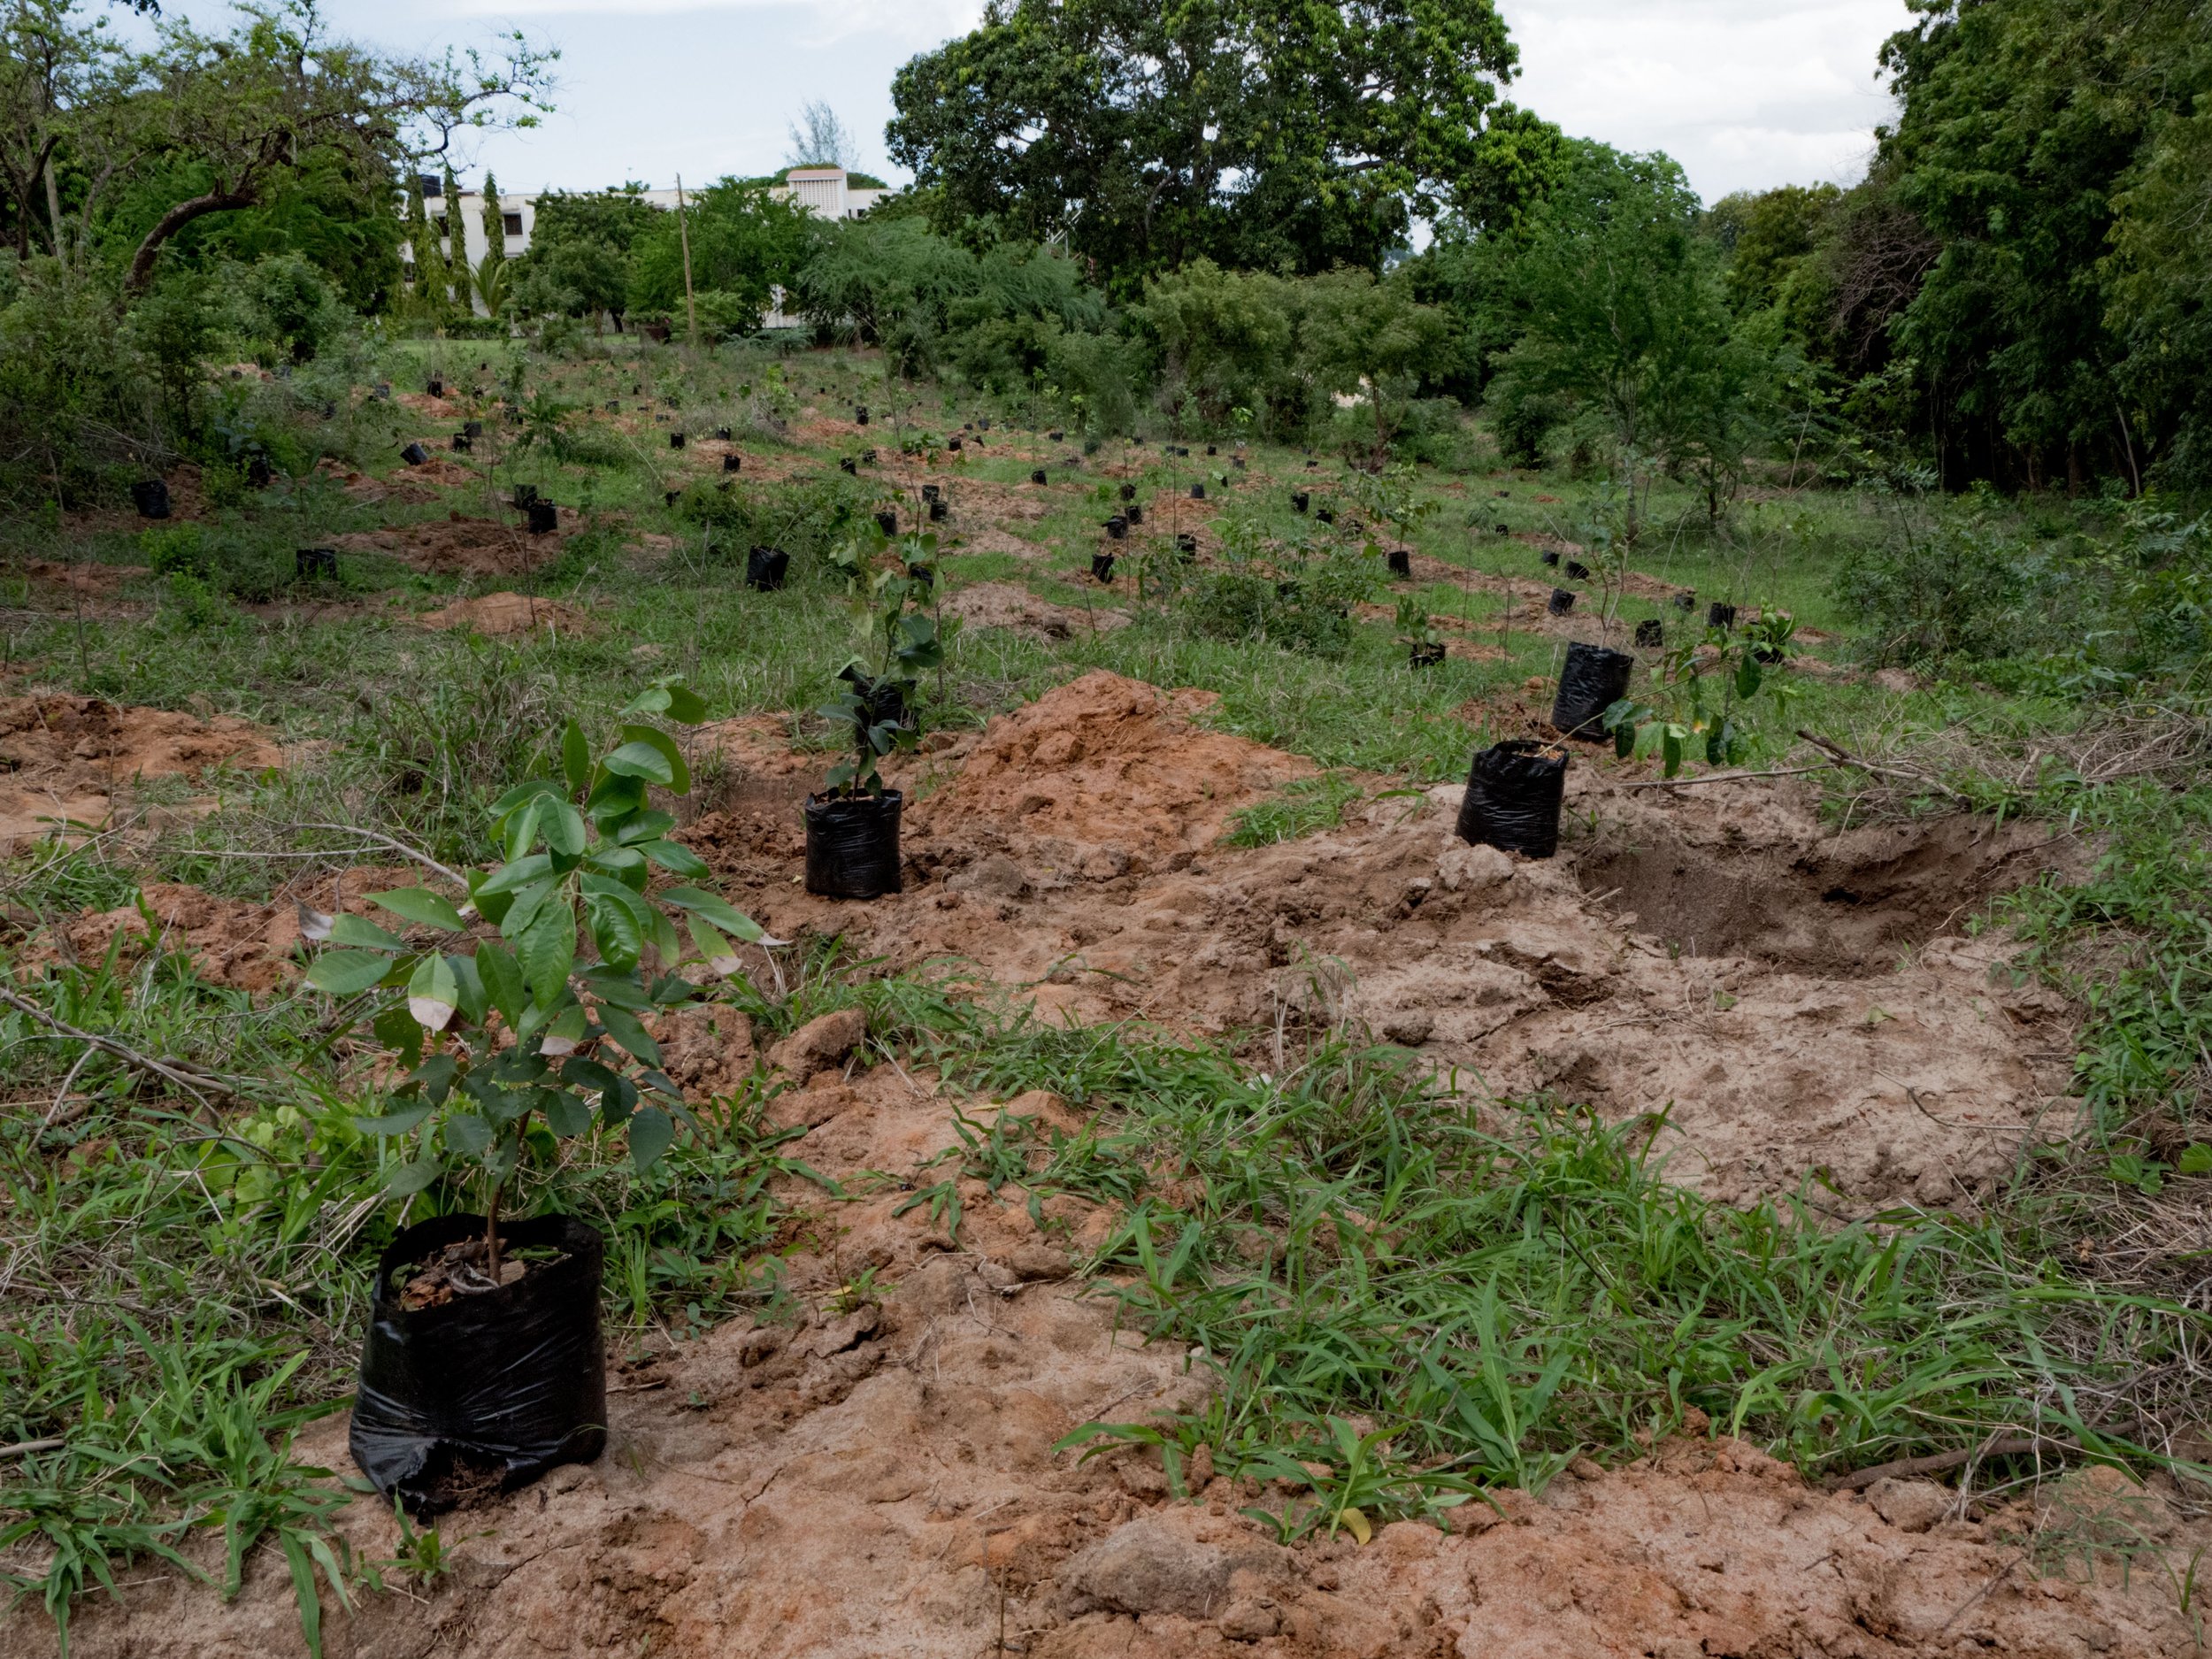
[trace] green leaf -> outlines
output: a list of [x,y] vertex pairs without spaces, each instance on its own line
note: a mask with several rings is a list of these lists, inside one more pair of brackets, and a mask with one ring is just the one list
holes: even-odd
[[489,810],[490,815],[495,820],[504,818],[526,802],[549,795],[557,795],[558,790],[549,780],[535,779],[521,783],[510,789],[495,802]]
[[611,1039],[628,1053],[646,1064],[657,1066],[662,1062],[657,1045],[634,1015],[611,1004],[602,1004],[596,1010],[598,1018]]
[[547,1024],[541,1048],[541,1055],[557,1057],[571,1054],[585,1041],[588,1030],[588,1017],[582,1004],[572,1001]]
[[488,1004],[488,992],[474,959],[471,956],[448,955],[446,960],[453,972],[458,990],[457,1011],[463,1021],[472,1025],[481,1025],[486,1018]]
[[549,903],[557,902],[554,896],[559,886],[558,878],[549,877],[525,889],[516,896],[512,904],[500,924],[501,933],[511,940],[518,939],[530,929],[542,909]]
[[666,787],[673,784],[674,771],[663,753],[656,746],[641,741],[630,741],[622,745],[608,755],[603,764],[609,772],[618,776],[645,779]]
[[509,862],[481,880],[472,891],[474,897],[518,892],[551,874],[551,859],[545,854],[534,854]]
[[687,847],[668,840],[655,840],[640,843],[638,849],[646,858],[673,874],[693,879],[705,879],[712,874],[710,867]]
[[537,841],[548,803],[543,798],[534,798],[506,819],[503,826],[503,851],[504,858],[511,864],[528,856]]
[[433,1107],[426,1102],[380,1116],[357,1117],[351,1119],[352,1126],[359,1133],[365,1135],[388,1136],[406,1134],[419,1125],[431,1113]]
[[419,1192],[434,1183],[443,1174],[445,1166],[442,1159],[426,1156],[409,1163],[393,1166],[385,1175],[383,1185],[391,1195],[404,1197]]
[[448,1148],[466,1156],[480,1156],[491,1146],[495,1133],[493,1125],[483,1118],[472,1113],[459,1112],[448,1118],[443,1126],[443,1139]]
[[1684,758],[1684,736],[1678,726],[1669,725],[1662,734],[1662,749],[1664,777],[1673,778],[1679,772]]
[[522,972],[514,953],[496,941],[486,941],[478,947],[474,959],[491,1006],[497,1009],[511,1029],[521,1023],[526,994]]
[[695,915],[687,918],[689,933],[701,958],[709,972],[721,977],[726,977],[738,972],[741,964],[727,939],[703,918]]
[[359,951],[343,950],[321,953],[305,972],[306,983],[333,996],[345,997],[357,995],[380,983],[392,970],[394,964],[386,956]]
[[545,840],[549,849],[557,857],[572,860],[581,856],[588,844],[588,832],[581,815],[574,806],[565,801],[551,803],[544,828]]
[[453,970],[443,956],[426,956],[417,966],[408,983],[408,1007],[412,1017],[427,1030],[442,1030],[451,1020],[459,1004],[459,987]]
[[2212,1144],[2196,1143],[2184,1148],[2180,1153],[2176,1166],[2177,1172],[2187,1177],[2212,1173]]
[[625,846],[639,846],[645,841],[659,838],[677,825],[673,814],[657,810],[640,811],[623,826],[616,839]]
[[680,795],[689,794],[691,780],[688,767],[680,748],[670,735],[656,727],[642,726],[626,726],[622,730],[625,749],[641,744],[653,749],[668,765],[671,775],[665,781],[672,793]]
[[450,901],[424,887],[411,887],[367,895],[370,902],[411,922],[456,933],[465,931],[466,924]]
[[680,684],[672,684],[668,687],[669,699],[664,713],[666,718],[680,724],[695,725],[703,721],[707,715],[707,706],[697,693]]
[[339,945],[398,953],[404,952],[409,949],[405,941],[364,918],[342,913],[333,918],[329,933],[331,941]]
[[371,1028],[379,1041],[396,1053],[403,1065],[412,1067],[419,1061],[425,1033],[403,1006],[395,1005],[380,1010],[371,1022]]
[[577,722],[572,718],[565,723],[561,740],[561,749],[564,774],[572,792],[580,794],[588,788],[591,777],[591,764],[588,745]]
[[538,1105],[553,1133],[558,1137],[565,1138],[583,1133],[591,1126],[591,1111],[574,1094],[557,1090],[541,1090],[538,1097]]
[[585,921],[602,959],[612,967],[626,972],[635,968],[642,954],[643,929],[632,909],[605,895],[588,895],[585,900]]
[[674,1125],[668,1114],[657,1107],[645,1106],[638,1109],[628,1120],[629,1148],[634,1165],[640,1171],[648,1169],[664,1156],[674,1138]]
[[1736,695],[1740,700],[1748,700],[1755,696],[1762,682],[1763,672],[1761,664],[1747,649],[1738,664],[1734,681]]
[[515,941],[524,978],[538,1003],[549,1006],[561,995],[573,964],[576,932],[575,918],[566,899],[555,899],[540,906],[531,926]]
[[765,931],[719,896],[695,887],[682,886],[667,888],[657,895],[664,904],[703,917],[724,932],[749,943],[763,939]]

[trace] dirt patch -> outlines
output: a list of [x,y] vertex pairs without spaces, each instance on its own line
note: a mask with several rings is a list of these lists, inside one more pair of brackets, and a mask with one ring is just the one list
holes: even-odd
[[897,966],[954,958],[1027,996],[1047,1017],[1093,1022],[1142,1018],[1196,1033],[1272,1032],[1279,1022],[1354,1018],[1501,1101],[1550,1091],[1617,1121],[1651,1120],[1672,1178],[1729,1202],[1791,1190],[1816,1172],[1855,1205],[1901,1202],[1970,1206],[2006,1172],[2025,1137],[2068,1132],[2071,1010],[2052,991],[2012,982],[2002,935],[1966,936],[1969,919],[1989,895],[2066,865],[2073,846],[1966,818],[1830,835],[1809,795],[1762,785],[1680,792],[1623,788],[1642,774],[1578,750],[1560,857],[1526,863],[1455,841],[1456,789],[1372,803],[1340,828],[1295,842],[1242,850],[1215,844],[1237,809],[1310,769],[1296,759],[1189,725],[1189,703],[1098,672],[997,721],[967,750],[928,757],[952,776],[909,810],[907,892],[865,906],[815,899],[797,887],[804,837],[789,794],[751,814],[708,814],[687,833],[777,937],[841,933]]
[[[2047,1496],[1953,1520],[1944,1488],[1893,1482],[1866,1496],[1823,1494],[1749,1445],[1699,1432],[1609,1471],[1584,1458],[1539,1497],[1505,1489],[1455,1512],[1453,1532],[1397,1522],[1359,1548],[1347,1536],[1285,1548],[1238,1511],[1266,1496],[1258,1484],[1213,1477],[1192,1503],[1173,1499],[1156,1454],[1132,1449],[1084,1462],[1054,1442],[1086,1420],[1131,1421],[1202,1403],[1208,1384],[1178,1346],[1146,1346],[1067,1279],[1071,1253],[1101,1236],[1110,1214],[1057,1195],[1032,1220],[1022,1195],[965,1182],[960,1236],[949,1241],[894,1192],[829,1208],[816,1224],[834,1242],[792,1256],[780,1323],[733,1322],[688,1342],[657,1339],[611,1378],[608,1452],[506,1497],[490,1492],[442,1530],[454,1571],[433,1584],[324,1607],[327,1652],[485,1658],[525,1652],[777,1659],[968,1659],[1020,1653],[1043,1659],[1560,1659],[1812,1654],[1917,1659],[1974,1653],[2151,1659],[2192,1647],[2166,1575],[2150,1560],[2041,1578],[2020,1540],[2054,1518],[2123,1503],[2181,1564],[2206,1530],[2108,1470],[2071,1476]],[[77,1608],[71,1647],[83,1659],[172,1659],[302,1652],[288,1572],[277,1550],[255,1550],[235,1601],[150,1563]],[[796,1152],[826,1174],[912,1171],[952,1140],[949,1110],[928,1083],[886,1066],[779,1096],[777,1120],[810,1126]],[[388,1509],[363,1498],[336,1517],[357,1559],[389,1560],[400,1541]],[[52,1626],[25,1607],[0,1632],[5,1659],[50,1659]],[[350,1472],[342,1415],[302,1432],[302,1460]],[[1003,1110],[1057,1118],[1067,1107],[1034,1094]],[[202,1534],[183,1547],[219,1568],[220,1538]],[[880,1298],[838,1294],[872,1270]]]
[[417,570],[440,575],[514,576],[526,574],[543,563],[556,550],[545,537],[532,537],[516,525],[454,513],[446,518],[341,535],[334,543],[342,550],[384,552]]
[[422,626],[442,630],[463,630],[487,636],[503,636],[524,634],[542,628],[556,633],[588,634],[596,627],[586,612],[565,603],[503,590],[455,603],[416,618]]
[[31,560],[22,566],[22,573],[32,580],[55,586],[88,595],[106,595],[150,574],[148,566],[133,565],[83,564],[73,565],[44,560]]
[[1049,641],[1063,641],[1080,634],[1111,631],[1128,626],[1128,613],[1107,604],[1082,608],[1060,605],[1041,599],[1012,583],[982,582],[963,587],[948,597],[943,607],[946,615],[957,618],[970,627],[1000,627]]
[[192,957],[196,975],[209,984],[259,993],[296,982],[302,968],[295,955],[300,940],[296,905],[289,901],[265,904],[220,897],[186,884],[149,883],[141,889],[140,902],[72,918],[53,931],[33,939],[20,960],[31,967],[47,962],[98,963],[121,939],[123,958],[134,961],[150,944]]
[[1212,693],[1187,690],[1171,693],[1096,670],[991,724],[949,785],[916,809],[915,827],[924,834],[971,818],[1018,826],[1025,835],[1085,849],[1093,866],[1117,864],[1116,875],[1140,860],[1151,864],[1209,846],[1225,829],[1233,814],[1292,779],[1310,775],[1316,768],[1303,759],[1193,725],[1192,718],[1218,701]]
[[439,499],[436,491],[424,485],[410,483],[403,476],[388,483],[344,466],[326,457],[318,464],[318,469],[336,481],[349,495],[363,502],[380,503],[389,501],[421,504]]
[[51,834],[59,822],[96,826],[108,821],[119,793],[138,780],[179,775],[201,782],[216,771],[257,772],[283,764],[283,754],[270,733],[249,722],[227,716],[204,719],[177,711],[122,707],[96,698],[54,695],[0,700],[0,848],[11,851]]

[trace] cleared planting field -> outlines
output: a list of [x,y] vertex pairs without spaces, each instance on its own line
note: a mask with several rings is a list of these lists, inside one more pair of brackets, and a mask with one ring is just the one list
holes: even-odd
[[[0,1002],[0,1569],[15,1590],[0,1655],[2170,1655],[2201,1651],[2212,1547],[2212,1133],[2205,1130],[2207,726],[2185,700],[2102,705],[2032,676],[1925,680],[1873,661],[1835,572],[1925,506],[1776,469],[1717,522],[1689,486],[1658,484],[1629,538],[1601,480],[1508,469],[1471,425],[1416,465],[1156,430],[1087,442],[1049,411],[899,380],[871,353],[730,348],[703,357],[622,340],[558,358],[475,344],[396,346],[359,381],[313,365],[251,394],[316,461],[258,489],[176,469],[160,519],[114,510],[8,526],[0,747],[6,974]],[[1472,757],[1509,741],[1553,766],[1555,852],[1503,851],[1465,798]],[[896,843],[810,851],[808,801],[835,781],[877,815],[868,768],[901,797]],[[1629,676],[1609,728],[1563,735],[1554,696],[1571,656]]]

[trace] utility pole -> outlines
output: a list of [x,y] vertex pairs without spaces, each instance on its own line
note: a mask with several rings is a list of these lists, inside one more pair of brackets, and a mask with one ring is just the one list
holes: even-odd
[[695,301],[688,243],[685,197],[680,174],[676,174],[680,236],[684,268],[690,348],[695,364],[699,348]]

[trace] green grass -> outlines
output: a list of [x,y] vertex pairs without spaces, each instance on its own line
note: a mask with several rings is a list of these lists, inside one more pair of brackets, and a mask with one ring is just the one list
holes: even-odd
[[[1901,696],[1855,681],[1793,677],[1793,701],[1757,713],[1749,764],[1778,764],[1801,724],[1925,771],[1948,791],[1836,779],[1839,821],[1948,806],[2074,822],[2100,850],[2087,881],[2016,895],[2003,918],[2088,1011],[2077,1074],[2094,1121],[2080,1144],[2032,1152],[2008,1192],[1974,1219],[1907,1211],[1838,1225],[1812,1194],[1736,1210],[1669,1186],[1636,1137],[1555,1099],[1508,1104],[1495,1119],[1354,1032],[1290,1032],[1285,1056],[1128,1029],[1056,1031],[1010,1016],[974,988],[876,974],[824,945],[785,964],[786,995],[736,986],[763,1041],[835,1005],[868,1006],[874,1047],[987,1099],[1048,1087],[1098,1115],[1080,1137],[1010,1121],[973,1125],[917,1196],[921,1215],[952,1220],[964,1173],[1022,1202],[1060,1189],[1123,1207],[1095,1287],[1126,1324],[1202,1350],[1220,1387],[1201,1413],[1110,1431],[1299,1488],[1271,1512],[1286,1531],[1433,1511],[1488,1482],[1540,1485],[1578,1448],[1620,1457],[1698,1411],[1818,1473],[1975,1445],[2025,1428],[2145,1464],[2190,1405],[2207,1320],[2182,1254],[2121,1271],[2095,1246],[2119,1227],[2154,1222],[2154,1194],[2212,1167],[2211,792],[2185,742],[2154,769],[2086,780],[2056,757],[2078,730],[2118,717],[2091,696],[1946,679]],[[0,1465],[0,1541],[14,1586],[57,1614],[133,1561],[274,1547],[287,1558],[310,1631],[322,1602],[373,1581],[327,1546],[327,1509],[345,1494],[293,1453],[296,1428],[345,1398],[375,1252],[403,1220],[461,1196],[434,1188],[408,1213],[377,1193],[389,1150],[354,1131],[322,1001],[211,988],[176,956],[29,970],[1,952],[8,984],[50,1017],[225,1078],[237,1095],[211,1109],[15,1009],[0,1009],[0,1248],[12,1265],[0,1351],[0,1439],[66,1442]],[[786,592],[747,592],[734,518],[716,545],[663,491],[702,464],[673,461],[650,419],[592,463],[520,452],[494,426],[480,480],[426,503],[369,505],[312,483],[225,508],[218,530],[264,563],[344,531],[471,511],[520,480],[589,510],[591,533],[545,570],[494,585],[560,595],[592,614],[597,632],[498,643],[422,631],[403,617],[462,588],[373,557],[349,559],[338,607],[208,605],[149,581],[95,605],[12,584],[6,660],[35,664],[30,680],[142,704],[242,713],[318,748],[276,778],[226,782],[222,806],[144,848],[43,851],[8,865],[4,895],[19,926],[118,906],[154,877],[253,899],[352,861],[319,823],[362,825],[454,860],[480,844],[487,803],[534,764],[557,709],[576,710],[595,741],[645,679],[681,672],[718,716],[817,708],[858,641],[818,553],[839,497],[833,454],[895,442],[887,419],[800,467],[817,484],[739,486],[801,553]],[[1131,626],[1049,644],[999,629],[965,632],[921,699],[931,726],[968,729],[1091,668],[1219,694],[1211,725],[1310,758],[1325,771],[1241,814],[1232,840],[1254,846],[1316,832],[1377,791],[1456,779],[1526,680],[1555,672],[1555,641],[1516,627],[1505,657],[1409,672],[1390,621],[1356,622],[1334,656],[1207,634],[1173,583],[1088,585],[1106,463],[1141,463],[1148,495],[1211,468],[1164,457],[1115,443],[1046,492],[1041,558],[952,551],[949,581],[1013,580],[1056,603],[1129,607]],[[620,1332],[692,1331],[777,1302],[779,1253],[807,1223],[774,1201],[772,1179],[802,1172],[750,1087],[646,1177],[596,1146],[519,1201],[579,1212],[610,1232],[608,1308]],[[505,342],[399,342],[379,371],[409,391],[434,366],[492,383],[515,365],[581,408],[676,394],[687,427],[743,426],[748,454],[789,453],[773,426],[806,411],[886,399],[872,357],[729,348],[703,362],[625,339],[552,365]],[[1691,490],[1658,480],[1633,569],[1844,634],[1831,578],[1842,552],[1883,533],[1870,496],[1807,490],[1746,508],[1714,531]],[[1580,536],[1603,495],[1595,479],[1420,470],[1414,491],[1440,506],[1406,541],[1462,570],[1546,580],[1532,548],[1491,527]],[[1290,490],[1349,498],[1342,467],[1261,445],[1230,500],[1263,544],[1297,550],[1317,537]],[[446,427],[369,400],[318,430],[334,456],[389,478],[399,439]],[[941,431],[976,412],[1001,422],[965,474],[1030,489],[999,399],[918,395],[910,422]],[[139,563],[137,531],[0,528],[11,556]],[[1499,641],[1497,595],[1437,582],[1426,603]],[[2168,686],[2129,706],[2145,729],[2205,724],[2193,692]],[[1164,512],[1122,551],[1162,546],[1174,524]],[[624,554],[646,534],[676,537],[674,556]]]

